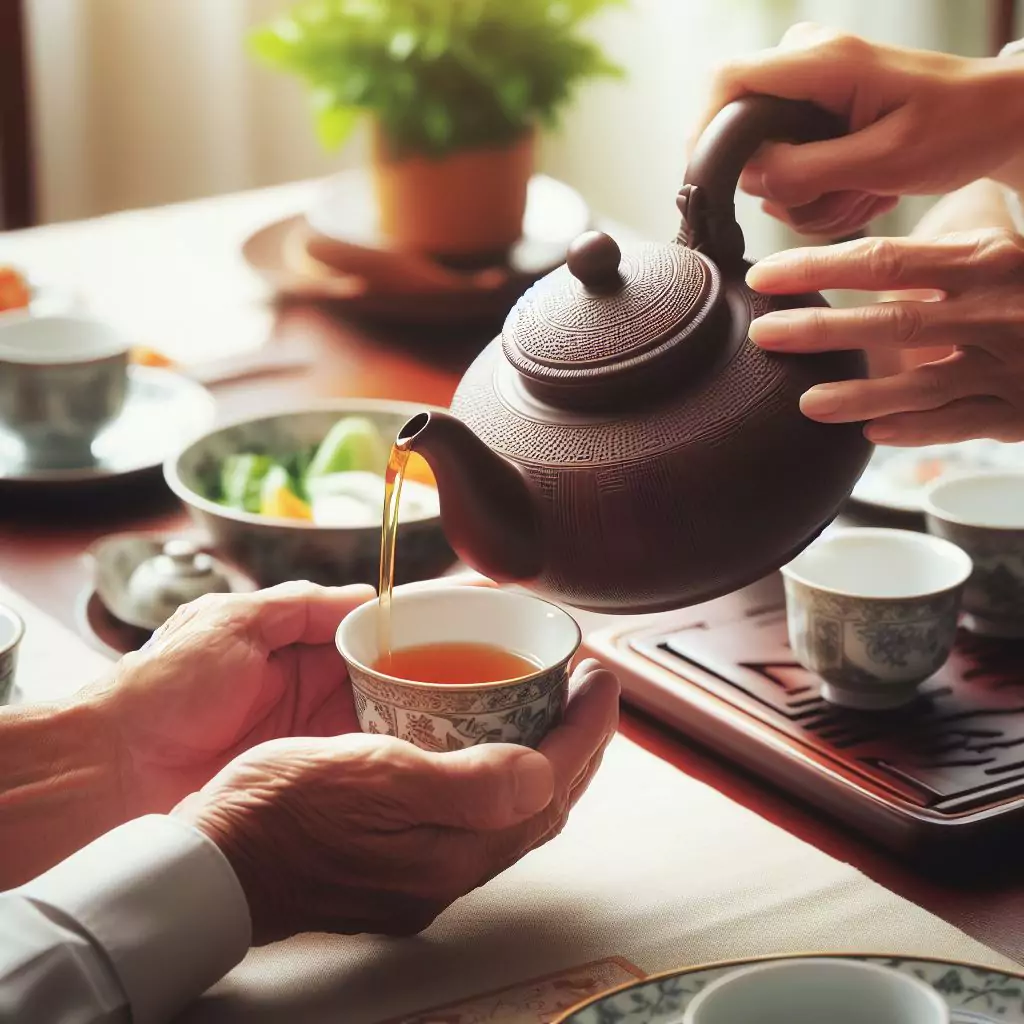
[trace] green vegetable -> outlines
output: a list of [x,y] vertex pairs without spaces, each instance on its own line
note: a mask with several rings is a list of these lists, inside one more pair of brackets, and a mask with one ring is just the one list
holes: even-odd
[[376,427],[367,419],[353,416],[345,418],[336,423],[320,445],[306,471],[305,479],[307,490],[310,480],[330,474],[351,471],[362,471],[383,474],[387,464],[387,449]]
[[249,42],[257,56],[268,64],[303,78],[309,86],[320,139],[326,147],[334,148],[346,141],[359,119],[368,113],[376,120],[390,146],[398,152],[441,156],[458,150],[507,144],[538,123],[552,125],[580,81],[599,76],[618,76],[622,72],[580,28],[585,21],[606,8],[624,5],[628,0],[304,0],[286,17],[255,31]]
[[250,512],[259,513],[261,500],[261,486],[263,479],[275,464],[269,456],[248,453],[227,456],[221,468],[220,486],[223,504]]

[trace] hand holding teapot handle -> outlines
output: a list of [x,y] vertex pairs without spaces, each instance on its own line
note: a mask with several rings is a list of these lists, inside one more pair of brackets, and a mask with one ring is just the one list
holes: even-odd
[[701,135],[688,164],[684,184],[676,200],[683,219],[677,241],[705,253],[724,270],[739,270],[744,257],[745,245],[742,231],[736,221],[735,196],[742,169],[766,141],[801,143],[821,141],[846,134],[849,128],[842,119],[812,103],[764,95],[751,95],[726,104]]

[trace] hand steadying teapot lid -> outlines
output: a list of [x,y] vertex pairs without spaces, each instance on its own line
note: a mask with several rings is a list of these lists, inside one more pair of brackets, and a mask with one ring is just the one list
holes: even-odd
[[799,413],[799,395],[815,384],[864,376],[867,368],[860,352],[784,355],[759,350],[746,335],[751,318],[782,305],[826,305],[820,294],[777,300],[746,288],[742,232],[735,220],[734,194],[743,165],[767,140],[809,141],[840,132],[834,117],[809,104],[758,96],[730,103],[708,127],[694,151],[678,201],[684,219],[675,242],[622,247],[606,234],[589,232],[574,243],[566,264],[535,284],[518,302],[503,330],[470,367],[455,393],[451,414],[423,413],[404,426],[399,443],[424,455],[438,480],[444,529],[454,549],[471,567],[498,580],[514,580],[579,607],[612,612],[654,611],[706,601],[756,581],[796,555],[829,523],[869,460],[870,448],[858,424],[829,425],[812,422]]

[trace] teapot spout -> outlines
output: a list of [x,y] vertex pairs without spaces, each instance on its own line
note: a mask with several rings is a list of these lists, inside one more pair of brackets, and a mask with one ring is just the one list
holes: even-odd
[[544,565],[533,495],[524,476],[514,464],[492,450],[463,422],[445,412],[421,412],[408,421],[398,434],[397,446],[420,454],[430,466],[438,486],[443,530],[453,549],[466,564],[487,577],[502,582],[525,582],[537,576]]

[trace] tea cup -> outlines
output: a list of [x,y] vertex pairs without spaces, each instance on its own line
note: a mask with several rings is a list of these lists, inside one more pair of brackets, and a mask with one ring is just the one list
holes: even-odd
[[335,639],[348,669],[361,731],[396,736],[429,751],[457,750],[484,742],[509,742],[535,747],[561,719],[568,695],[569,666],[582,640],[577,622],[561,608],[531,595],[492,588],[443,585],[396,587],[391,604],[391,632],[394,650],[437,644],[485,644],[517,655],[536,665],[536,670],[515,679],[458,684],[414,681],[391,676],[374,667],[381,655],[378,639],[379,601],[367,602],[342,620]]
[[8,703],[13,689],[17,664],[18,650],[25,631],[23,619],[12,609],[0,604],[0,705]]
[[682,1024],[793,1024],[797,1022],[827,1022],[831,1024],[949,1024],[949,1008],[938,992],[921,980],[878,965],[851,960],[824,958],[800,958],[760,964],[735,970],[709,984],[688,1005]]
[[1024,638],[1024,471],[985,471],[947,477],[932,486],[925,495],[923,504],[929,532],[957,544],[970,555],[975,566],[963,594],[964,625],[973,632],[994,637]]
[[905,530],[851,527],[822,537],[782,569],[785,587],[790,644],[801,665],[822,678],[822,697],[838,705],[863,710],[894,708],[913,700],[917,686],[936,672],[948,658],[955,639],[962,591],[972,569],[971,559],[960,547],[940,538]]
[[0,321],[0,426],[22,442],[28,463],[50,467],[76,467],[92,463],[91,444],[103,428],[117,416],[124,405],[128,386],[129,343],[110,327],[98,321],[74,316],[33,316]]

